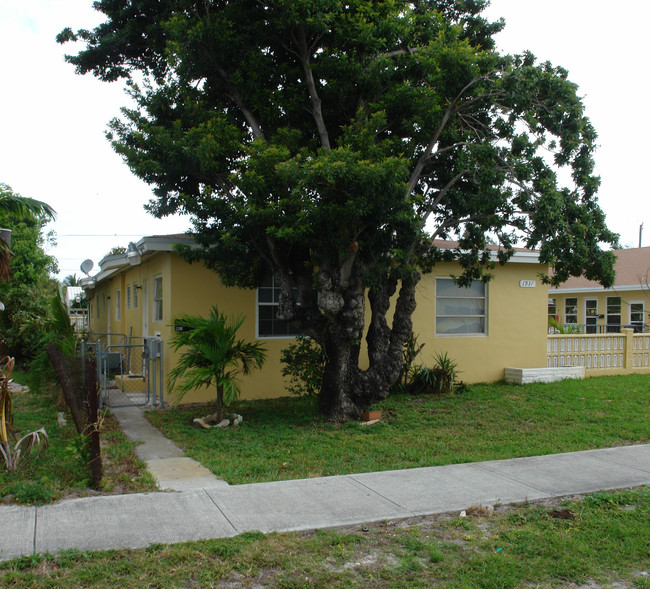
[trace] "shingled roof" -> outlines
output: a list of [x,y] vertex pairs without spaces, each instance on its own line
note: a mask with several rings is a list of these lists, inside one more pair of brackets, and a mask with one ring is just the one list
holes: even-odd
[[[616,250],[617,260],[615,264],[616,279],[612,289],[637,290],[641,288],[647,288],[650,280],[650,247]],[[549,289],[549,291],[555,290],[562,291],[580,291],[586,289],[602,290],[604,288],[598,282],[587,279],[583,276],[570,278],[556,289]]]

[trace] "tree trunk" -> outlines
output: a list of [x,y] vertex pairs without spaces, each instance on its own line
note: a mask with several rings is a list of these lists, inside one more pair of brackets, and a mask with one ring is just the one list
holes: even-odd
[[366,371],[359,368],[359,358],[364,327],[365,311],[365,289],[360,281],[351,281],[347,288],[341,289],[336,293],[323,293],[320,304],[323,308],[323,300],[330,303],[329,310],[334,312],[327,313],[327,327],[323,335],[323,346],[327,357],[319,399],[319,408],[330,420],[341,421],[356,419],[371,405],[387,397],[391,387],[399,376],[403,361],[403,346],[412,333],[412,314],[415,309],[415,288],[419,279],[417,274],[411,281],[403,281],[395,305],[392,326],[387,325],[386,316],[397,285],[396,281],[388,281],[384,284],[373,288],[369,293],[372,315],[367,337],[369,360],[369,367]]
[[219,423],[223,420],[224,410],[224,391],[223,386],[217,384],[217,423]]
[[364,406],[358,403],[356,386],[359,371],[358,364],[359,345],[330,336],[325,347],[326,359],[321,390],[319,396],[319,408],[322,414],[334,421],[344,421],[358,418],[364,410]]

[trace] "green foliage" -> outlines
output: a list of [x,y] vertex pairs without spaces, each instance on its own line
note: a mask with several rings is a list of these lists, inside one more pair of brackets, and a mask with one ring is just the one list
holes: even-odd
[[74,355],[78,343],[78,339],[75,332],[64,300],[60,291],[50,300],[51,320],[47,326],[47,332],[45,336],[45,341],[55,341],[62,352],[68,355]]
[[393,392],[403,393],[406,392],[413,370],[413,364],[418,355],[420,354],[425,344],[418,344],[418,336],[412,332],[408,340],[405,342],[402,354],[403,359],[403,363],[400,375],[393,387]]
[[[489,263],[482,254],[490,232],[508,253],[518,230],[531,247],[540,244],[544,261],[556,262],[559,279],[586,270],[588,275],[612,283],[612,255],[599,249],[598,242],[615,243],[594,198],[598,185],[592,158],[596,135],[565,69],[536,61],[533,55],[506,56],[496,53],[492,36],[504,26],[481,17],[482,2],[410,4],[361,0],[349,5],[328,1],[259,5],[242,0],[196,12],[186,0],[169,6],[143,3],[119,5],[103,0],[95,4],[107,19],[94,30],[63,30],[58,42],[84,40],[86,48],[68,59],[80,71],[110,81],[140,72],[156,82],[129,85],[137,105],[111,124],[113,144],[137,175],[155,186],[156,199],[149,208],[159,216],[182,210],[194,216],[205,258],[229,280],[247,283],[264,256],[303,272],[305,263],[335,262],[351,243],[358,243],[357,260],[369,273],[388,272],[388,255],[399,251],[404,269],[430,248],[415,252],[421,240],[420,222],[431,216],[437,237],[460,236],[460,260],[470,275]],[[554,169],[563,167],[572,171],[573,183],[559,185]],[[136,20],[148,31],[145,37],[127,24]],[[552,168],[541,155],[547,149],[555,156]]]
[[49,220],[54,219],[56,215],[55,211],[46,203],[14,193],[12,189],[6,184],[0,182],[0,220],[6,217],[43,217]]
[[286,389],[292,394],[299,395],[317,396],[321,388],[323,372],[326,358],[321,346],[312,339],[304,336],[299,336],[294,343],[281,351],[281,361],[284,365],[282,369],[282,376],[290,378]]
[[56,382],[56,374],[45,348],[48,343],[52,342],[64,355],[72,357],[76,354],[80,339],[74,330],[61,292],[59,291],[48,300],[47,313],[42,320],[41,329],[30,364],[31,371],[30,382],[40,388],[46,388],[49,383]]
[[123,246],[114,246],[114,247],[110,249],[108,253],[105,255],[108,256],[119,255],[127,253],[127,248]]
[[[28,211],[12,208],[10,212],[2,209],[2,203],[11,200],[4,191],[0,203],[0,225],[12,230],[10,279],[5,281],[0,279],[0,300],[5,304],[5,311],[0,313],[0,346],[5,346],[5,351],[18,358],[25,359],[32,358],[38,349],[42,332],[49,313],[48,300],[56,291],[56,281],[49,276],[57,270],[56,260],[43,252],[47,238],[42,232],[49,217],[44,216],[35,217]],[[4,185],[0,185],[0,189],[8,188]]]
[[[405,391],[415,395],[430,394],[443,394],[450,393],[456,383],[459,372],[457,368],[457,363],[448,356],[446,352],[437,352],[434,356],[435,366],[431,368],[421,365],[413,367],[409,373]],[[463,392],[466,390],[463,384]]]
[[[42,427],[48,431],[49,445],[46,453],[34,456],[17,471],[8,472],[0,467],[0,498],[3,503],[18,502],[28,504],[50,503],[68,495],[78,495],[86,490],[89,484],[88,461],[88,452],[72,424],[59,424],[57,390],[51,385],[41,388],[29,378],[30,389],[14,394],[13,401],[14,425],[18,436]],[[126,493],[154,491],[157,484],[134,453],[135,443],[127,439],[114,418],[109,415],[104,415],[101,422],[102,432],[102,457],[104,474],[101,491]],[[31,370],[29,374],[18,374],[15,378],[23,383],[33,374]]]
[[184,314],[174,319],[175,331],[170,342],[171,349],[177,351],[184,348],[176,366],[169,372],[169,386],[170,392],[176,391],[176,399],[181,400],[186,393],[201,387],[216,387],[218,411],[221,418],[224,407],[232,403],[239,396],[239,388],[237,378],[240,373],[247,375],[255,368],[261,368],[266,357],[266,352],[260,343],[250,343],[236,337],[238,330],[244,322],[244,316],[233,318],[220,313],[217,307],[213,306],[208,317]]
[[[349,407],[352,414],[385,396],[398,377],[401,345],[410,332],[409,287],[388,323],[386,305],[371,306],[370,329],[366,331],[359,301],[367,289],[394,294],[398,282],[411,287],[438,262],[457,258],[462,268],[461,283],[488,277],[495,262],[488,241],[499,244],[498,263],[506,263],[519,243],[539,250],[540,262],[554,266],[552,283],[581,275],[612,285],[614,253],[603,249],[617,241],[597,203],[598,178],[593,174],[596,136],[577,91],[563,68],[537,61],[531,53],[512,56],[497,53],[493,37],[504,25],[481,16],[485,1],[404,2],[357,0],[351,3],[328,0],[262,3],[239,0],[208,4],[199,11],[191,0],[169,3],[97,1],[93,6],[105,16],[95,30],[61,31],[59,42],[83,41],[86,47],[68,59],[78,70],[108,81],[126,77],[132,106],[110,124],[112,145],[136,175],[152,186],[155,197],[147,208],[158,217],[180,212],[191,216],[199,249],[181,251],[190,260],[202,260],[228,284],[255,288],[266,271],[280,278],[279,314],[295,322],[328,351],[327,363],[350,363],[325,371],[320,408]],[[364,331],[375,345],[367,379],[360,371],[357,354],[337,355],[333,350],[356,349]],[[435,239],[457,240],[455,250],[437,248]],[[348,374],[345,384],[332,375]]]
[[14,496],[16,502],[21,504],[36,505],[40,505],[52,502],[56,498],[56,494],[49,480],[44,476],[40,481],[19,481],[14,484],[8,486],[5,490],[6,493]]
[[76,274],[73,273],[73,274],[66,276],[61,283],[61,286],[65,287],[72,286],[80,286],[80,278],[78,278]]
[[548,321],[549,333],[568,334],[578,334],[582,333],[581,326],[576,324],[561,324],[555,317],[549,316]]
[[438,375],[436,370],[423,365],[420,365],[413,368],[409,376],[409,380],[405,391],[413,395],[428,394],[433,394],[438,391]]

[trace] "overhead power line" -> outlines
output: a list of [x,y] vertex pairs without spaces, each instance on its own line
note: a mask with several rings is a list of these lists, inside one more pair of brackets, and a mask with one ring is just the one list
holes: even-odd
[[140,234],[57,234],[57,238],[62,237],[137,237],[142,235]]

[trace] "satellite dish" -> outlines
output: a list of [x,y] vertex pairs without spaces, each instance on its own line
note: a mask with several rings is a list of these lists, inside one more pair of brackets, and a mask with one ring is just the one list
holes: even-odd
[[93,269],[94,265],[93,261],[89,259],[85,259],[87,260],[83,261],[80,267],[81,271],[88,276],[91,270]]

